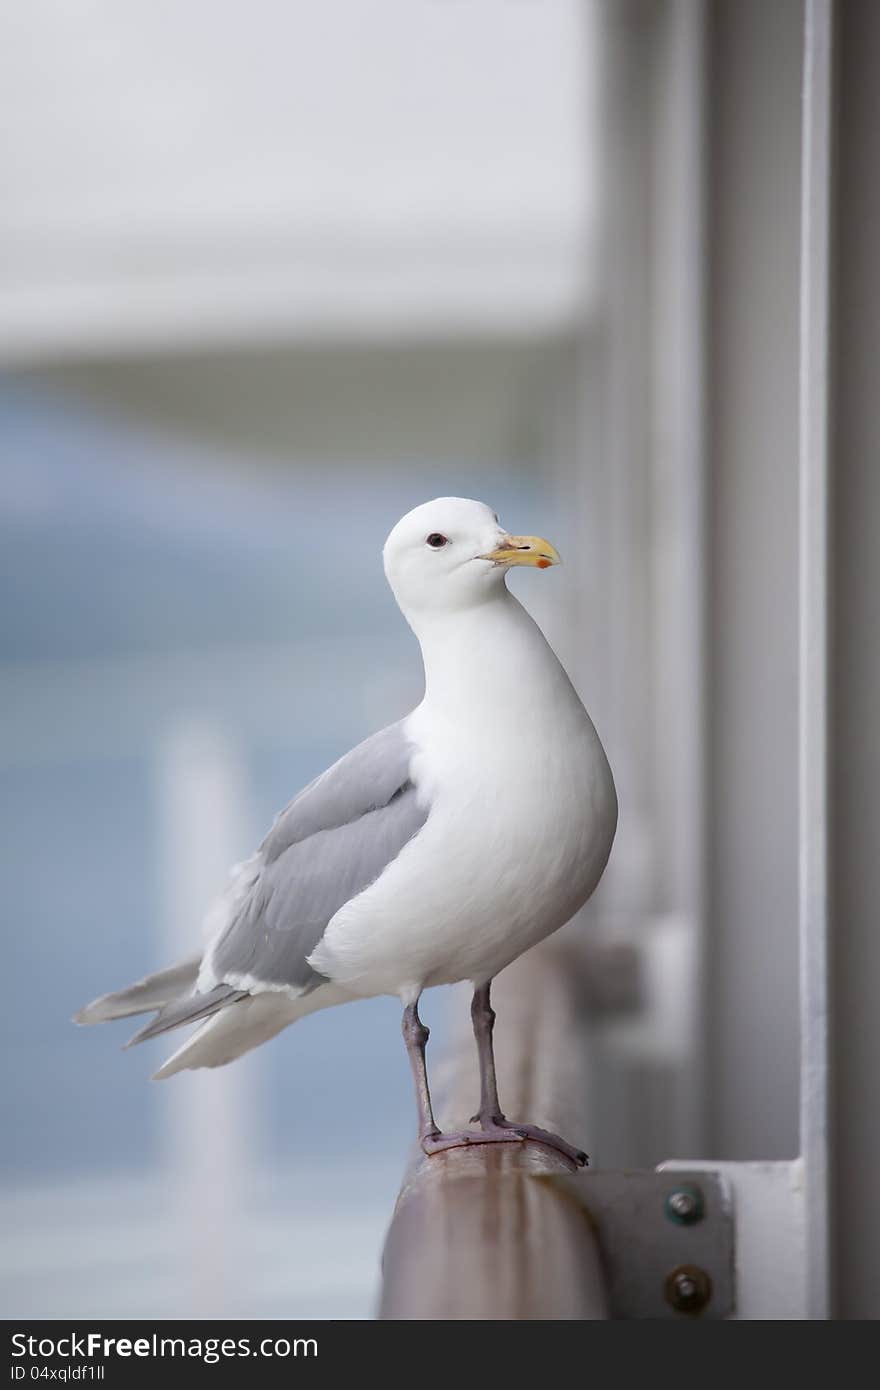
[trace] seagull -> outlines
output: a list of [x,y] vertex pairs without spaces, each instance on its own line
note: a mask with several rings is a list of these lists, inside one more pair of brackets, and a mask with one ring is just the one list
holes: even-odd
[[[420,644],[425,673],[425,697],[408,716],[364,740],[301,791],[279,815],[255,855],[233,868],[229,886],[206,916],[201,953],[87,1005],[74,1020],[87,1025],[153,1011],[156,1016],[131,1039],[131,1045],[192,1023],[201,1025],[157,1071],[156,1080],[193,1068],[224,1066],[311,1012],[382,994],[397,996],[403,1008],[402,1029],[415,1084],[420,1144],[426,1154],[477,1144],[535,1141],[583,1166],[587,1156],[557,1135],[531,1124],[506,1119],[499,1102],[493,1048],[492,980],[507,965],[568,922],[595,890],[610,854],[617,821],[617,800],[611,769],[592,721],[539,627],[507,588],[506,574],[514,565],[545,569],[560,561],[555,547],[539,537],[509,535],[490,506],[470,499],[442,498],[418,506],[395,524],[383,548],[385,574],[399,606]],[[426,1067],[428,1032],[418,1013],[424,989],[463,981],[473,983],[472,1019],[480,1072],[479,1128],[443,1133],[435,1122]]]

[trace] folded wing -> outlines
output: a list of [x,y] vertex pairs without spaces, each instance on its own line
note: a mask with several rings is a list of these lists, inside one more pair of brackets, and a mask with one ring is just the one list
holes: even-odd
[[411,747],[400,721],[365,740],[309,785],[279,814],[256,855],[240,867],[233,882],[212,913],[214,928],[196,976],[191,962],[87,1006],[77,1021],[92,1022],[159,1008],[155,1018],[131,1040],[138,1042],[240,1005],[249,995],[276,990],[296,999],[327,983],[307,962],[333,916],[347,902],[375,881],[423,826],[429,813],[410,776]]
[[257,856],[254,881],[232,920],[218,936],[212,948],[204,982],[227,983],[246,990],[260,987],[307,993],[326,981],[307,961],[332,918],[342,906],[375,881],[425,823],[428,813],[409,777],[409,752],[397,725],[362,744],[303,793],[279,817]]

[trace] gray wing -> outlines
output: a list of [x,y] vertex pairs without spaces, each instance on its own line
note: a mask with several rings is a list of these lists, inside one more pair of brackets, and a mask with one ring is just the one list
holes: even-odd
[[307,962],[333,916],[343,905],[375,881],[425,823],[429,811],[419,801],[409,774],[411,747],[399,722],[364,741],[306,788],[280,813],[260,849],[261,864],[248,894],[213,948],[212,965],[218,980],[249,975],[268,985],[285,985],[307,992],[325,981]]

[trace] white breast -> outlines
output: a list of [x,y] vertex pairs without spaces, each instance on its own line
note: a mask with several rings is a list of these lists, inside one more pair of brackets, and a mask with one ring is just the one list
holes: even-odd
[[[429,683],[425,700],[408,720],[408,732],[414,743],[412,777],[431,810],[425,826],[377,881],[335,915],[311,960],[315,968],[355,993],[415,994],[423,986],[468,979],[485,980],[567,921],[594,890],[607,860],[616,827],[617,805],[610,769],[596,731],[557,660],[528,616],[515,604],[511,622],[479,633],[479,665],[447,651],[443,676]],[[457,658],[459,679],[449,679],[449,662]]]

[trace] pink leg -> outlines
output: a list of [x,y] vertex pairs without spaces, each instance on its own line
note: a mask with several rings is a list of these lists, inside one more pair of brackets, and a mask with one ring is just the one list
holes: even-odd
[[480,1129],[446,1133],[440,1132],[434,1118],[428,1082],[425,1053],[429,1032],[418,1016],[417,1002],[404,1008],[403,1034],[413,1073],[419,1117],[419,1139],[424,1152],[429,1155],[449,1149],[492,1143],[518,1143],[532,1141],[554,1149],[576,1165],[585,1166],[588,1162],[586,1154],[570,1145],[559,1136],[536,1126],[508,1121],[501,1112],[497,1092],[492,1035],[495,1016],[489,1002],[489,984],[476,988],[472,1008],[472,1016],[479,1055],[481,1086],[480,1112],[473,1120],[480,1122]]
[[587,1155],[573,1146],[556,1134],[533,1125],[508,1120],[501,1111],[497,1087],[493,1040],[495,1014],[490,1002],[490,983],[475,988],[472,1005],[472,1019],[478,1052],[480,1073],[480,1109],[472,1121],[479,1121],[482,1131],[487,1134],[513,1134],[522,1139],[541,1143],[556,1150],[580,1166],[587,1166]]
[[419,1018],[417,1002],[405,1008],[403,1018],[403,1034],[413,1073],[419,1119],[419,1137],[422,1148],[428,1155],[455,1147],[494,1142],[522,1142],[524,1136],[499,1127],[489,1130],[444,1133],[439,1130],[434,1118],[426,1067],[425,1054],[429,1031]]

